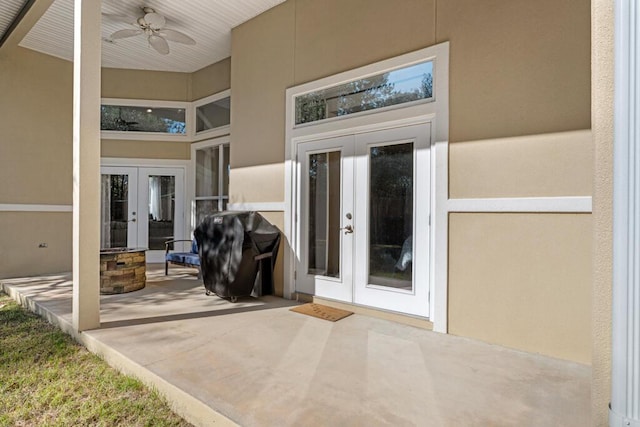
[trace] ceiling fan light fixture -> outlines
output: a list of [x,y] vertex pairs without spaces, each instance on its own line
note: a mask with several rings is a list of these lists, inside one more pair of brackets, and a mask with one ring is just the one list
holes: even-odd
[[[148,43],[154,50],[163,55],[169,54],[169,44],[166,40],[188,45],[196,45],[195,40],[180,31],[164,28],[166,24],[166,18],[150,7],[141,7],[144,16],[136,18],[134,25],[135,29],[125,29],[114,32],[109,38],[111,41],[143,34],[147,36]],[[130,20],[119,19],[123,22],[130,23]]]

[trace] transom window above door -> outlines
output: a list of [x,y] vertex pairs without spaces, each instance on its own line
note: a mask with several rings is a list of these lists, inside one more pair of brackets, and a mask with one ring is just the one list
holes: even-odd
[[358,79],[299,95],[295,97],[295,125],[299,125],[318,121],[416,101],[428,101],[434,99],[433,68],[433,59],[386,72]]

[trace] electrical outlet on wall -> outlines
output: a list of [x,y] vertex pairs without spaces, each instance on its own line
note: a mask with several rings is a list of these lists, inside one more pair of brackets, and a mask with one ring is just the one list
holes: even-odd
[[41,242],[38,246],[38,248],[48,248],[48,243],[44,242],[42,244]]

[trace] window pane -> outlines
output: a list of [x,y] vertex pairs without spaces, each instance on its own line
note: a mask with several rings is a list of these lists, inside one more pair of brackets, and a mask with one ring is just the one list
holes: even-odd
[[219,146],[214,146],[201,149],[196,151],[196,197],[219,196]]
[[127,247],[128,239],[128,175],[106,175],[101,175],[101,248],[106,248]]
[[395,145],[379,146],[370,148],[369,226],[370,230],[369,261],[369,283],[372,284],[408,290],[412,290],[413,217],[413,142]]
[[230,149],[228,145],[223,148],[223,171],[222,175],[223,183],[223,195],[229,195],[229,186],[230,164]]
[[174,223],[175,201],[175,176],[149,176],[149,207],[148,230],[148,244],[150,250],[165,250],[164,242],[170,240],[174,240]]
[[185,135],[186,131],[185,110],[181,108],[166,108],[135,106],[123,106],[101,105],[101,130],[112,131],[143,132],[154,132]]
[[218,210],[218,200],[196,200],[196,224],[200,224],[205,217],[219,211]]
[[334,277],[340,276],[340,196],[341,152],[334,152],[313,154],[309,156],[309,167],[308,176],[309,180],[308,223],[308,273]]
[[393,71],[353,81],[347,83],[295,97],[296,116],[295,120],[296,124],[301,124],[404,103],[433,97],[433,62],[429,61]]
[[231,124],[230,123],[230,97],[228,97],[206,104],[196,108],[196,132],[199,132]]

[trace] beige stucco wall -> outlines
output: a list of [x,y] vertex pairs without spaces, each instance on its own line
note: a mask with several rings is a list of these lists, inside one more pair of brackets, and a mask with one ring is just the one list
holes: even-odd
[[[450,41],[450,196],[462,198],[497,197],[588,196],[592,194],[593,154],[590,102],[590,2],[586,0],[489,0],[403,1],[400,8],[395,2],[354,0],[316,2],[309,0],[291,0],[232,30],[231,84],[232,88],[231,178],[230,197],[232,202],[282,202],[284,198],[284,130],[285,90],[292,86],[445,41]],[[457,240],[449,253],[456,264],[449,268],[456,294],[449,304],[451,326],[459,333],[525,350],[536,351],[589,363],[591,256],[585,255],[592,242],[583,240],[592,230],[590,214],[576,215],[573,232],[561,228],[566,216],[545,213],[532,216],[533,221],[517,221],[530,215],[503,215],[461,214],[450,232]],[[475,301],[466,294],[477,283],[490,283],[508,261],[514,261],[514,270],[530,268],[523,258],[516,260],[505,232],[496,234],[503,237],[501,252],[506,259],[490,258],[491,263],[470,276],[456,270],[472,256],[464,242],[480,247],[487,242],[465,234],[471,231],[477,234],[503,229],[530,239],[528,250],[533,251],[540,246],[537,236],[558,249],[537,260],[538,265],[557,266],[574,247],[581,255],[572,259],[572,268],[558,273],[566,283],[561,287],[548,286],[558,281],[550,275],[538,278],[546,285],[529,288],[532,303],[526,306],[518,328],[533,329],[561,321],[556,317],[547,315],[550,300],[573,300],[581,320],[567,325],[565,330],[549,328],[530,342],[496,326],[497,318],[484,317],[486,329],[497,327],[494,337],[486,335],[482,323],[469,328],[470,320],[478,317]],[[505,296],[497,292],[508,285],[504,280],[494,286],[489,309],[503,303]],[[574,334],[569,343],[556,347],[568,333]],[[519,295],[507,293],[517,304]]]
[[[5,46],[0,53],[0,124],[4,130],[0,147],[0,204],[70,205],[72,201],[72,63],[22,48]],[[0,212],[0,248],[12,248],[11,254],[1,254],[0,277],[67,271],[71,270],[71,213],[30,213]],[[204,96],[229,88],[229,60],[224,60],[193,74],[104,69],[102,74],[103,96],[115,98],[135,98],[186,101],[191,101],[192,92]],[[105,140],[101,144],[102,157],[165,159],[190,159],[190,144],[186,142]],[[38,249],[37,244],[47,242],[49,249]]]
[[[467,147],[477,148],[491,157],[490,151],[498,146],[496,139],[590,129],[590,9],[588,0],[544,0],[536,2],[525,0],[492,0],[480,3],[472,0],[424,1],[405,0],[400,8],[394,2],[360,0],[315,2],[308,0],[291,0],[234,29],[232,33],[232,175],[237,177],[232,184],[231,198],[253,202],[252,197],[273,197],[255,194],[256,183],[269,179],[277,187],[283,188],[283,172],[274,172],[284,159],[284,90],[288,87],[444,41],[450,41],[450,142],[472,142],[456,148],[452,143],[452,193],[478,191],[464,186],[484,170],[454,169],[460,163],[468,163]],[[519,149],[540,157],[528,159],[529,164],[547,162],[546,166],[519,170],[517,178],[527,181],[521,190],[495,188],[491,193],[524,196],[531,194],[541,195],[575,190],[583,194],[591,193],[585,174],[590,173],[592,151],[587,137],[568,142],[540,137]],[[558,170],[573,155],[580,169],[573,178]],[[528,188],[545,169],[554,169],[554,175],[546,177],[540,188]],[[274,167],[264,169],[264,175],[248,171],[242,175],[241,168],[266,164]],[[512,154],[513,166],[507,166],[504,177],[509,177],[523,162]],[[558,173],[571,181],[552,190],[550,184]]]
[[585,129],[590,129],[590,0],[485,0],[481,2],[474,0],[446,0],[437,2],[437,42],[450,40],[450,141],[454,142]]
[[[19,277],[71,271],[72,235],[72,214],[68,212],[45,213],[41,212],[0,212],[0,229],[2,233],[0,240],[0,278]],[[40,243],[46,243],[48,248],[39,248]]]
[[320,2],[313,0],[296,0],[295,5],[295,74],[294,85],[314,80],[435,44],[436,40],[436,0],[403,0],[399,2],[383,0],[325,0]]
[[186,73],[137,70],[102,68],[102,97],[109,98],[142,99],[155,100],[186,101],[190,101],[190,74]]
[[592,115],[595,163],[593,208],[594,238],[593,290],[592,311],[592,426],[608,426],[608,405],[610,401],[611,381],[611,317],[612,283],[612,234],[613,130],[614,35],[614,0],[592,0]]
[[[193,101],[219,92],[230,88],[230,59],[228,58],[192,73],[162,72],[105,68],[102,72],[102,97],[107,98],[141,99],[177,101]],[[122,140],[102,139],[101,152],[102,157],[188,160],[190,156],[190,142],[182,142]]]
[[188,160],[190,157],[190,143],[177,141],[147,141],[102,139],[101,146],[101,156],[112,158],[135,158],[158,159],[169,159]]
[[2,130],[2,141],[0,145],[0,159],[2,163],[0,170],[0,203],[71,204],[72,136],[72,63],[20,48],[8,56],[0,55],[0,126]]
[[202,69],[190,74],[190,100],[194,101],[219,92],[226,90],[230,88],[231,58],[226,59],[210,65]]
[[288,1],[266,12],[232,31],[231,82],[232,99],[231,108],[231,148],[230,202],[276,201],[281,203],[284,199],[284,130],[285,116],[284,91],[293,81],[295,39],[294,35],[295,3]]
[[[35,204],[68,205],[72,204],[72,63],[21,48],[1,51],[0,60],[0,126],[3,130],[0,148],[0,204]],[[71,267],[71,213],[0,212],[0,277],[69,271]],[[48,249],[38,249],[39,243],[48,243]]]
[[[103,68],[102,73],[102,98],[140,99],[178,101],[190,101],[191,75],[187,73],[165,72]],[[101,139],[101,157],[131,158],[172,159],[188,159],[190,155],[189,142],[146,141]]]
[[518,349],[586,363],[591,363],[590,310],[592,274],[589,267],[592,261],[591,214],[510,214],[500,213],[482,214],[450,214],[449,266],[449,331],[453,334],[472,337]]
[[451,198],[484,198],[576,196],[588,196],[592,195],[593,175],[593,152],[592,135],[590,130],[554,133],[453,143],[449,147],[449,194]]

